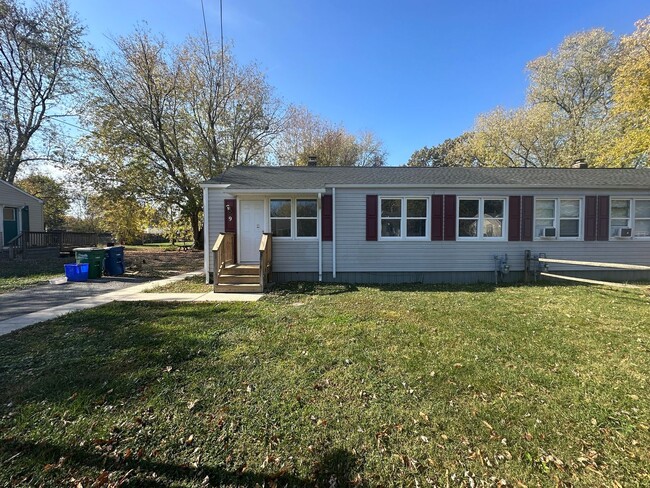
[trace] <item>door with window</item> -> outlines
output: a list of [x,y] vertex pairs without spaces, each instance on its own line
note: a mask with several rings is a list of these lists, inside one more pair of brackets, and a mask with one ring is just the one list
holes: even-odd
[[240,203],[240,259],[240,263],[259,263],[259,248],[262,234],[264,230],[264,200],[242,200]]
[[3,212],[3,227],[4,243],[5,245],[10,241],[15,238],[18,234],[17,208],[11,207],[4,207]]

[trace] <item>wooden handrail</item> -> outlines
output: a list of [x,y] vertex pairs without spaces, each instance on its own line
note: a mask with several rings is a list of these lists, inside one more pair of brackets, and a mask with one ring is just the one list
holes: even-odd
[[219,280],[219,276],[227,265],[234,264],[235,260],[235,233],[225,232],[219,234],[212,249],[214,261],[213,274],[213,280],[214,290],[216,293]]
[[259,249],[260,253],[260,283],[261,291],[264,291],[270,279],[272,271],[272,234],[268,233],[263,233],[261,240]]

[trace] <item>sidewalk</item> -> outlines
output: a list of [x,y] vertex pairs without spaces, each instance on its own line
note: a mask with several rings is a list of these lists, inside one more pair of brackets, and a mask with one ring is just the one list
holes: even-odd
[[202,270],[178,275],[173,277],[132,286],[103,294],[82,299],[30,313],[16,316],[0,321],[0,336],[5,334],[41,322],[53,319],[72,312],[88,309],[116,301],[153,301],[176,302],[210,302],[233,301],[257,301],[264,295],[260,294],[214,293],[145,293],[146,291],[194,276],[203,275]]

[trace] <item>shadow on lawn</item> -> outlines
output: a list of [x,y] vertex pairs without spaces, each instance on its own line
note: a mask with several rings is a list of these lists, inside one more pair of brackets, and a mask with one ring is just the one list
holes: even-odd
[[[358,464],[355,456],[347,450],[337,449],[327,451],[321,460],[317,461],[315,470],[311,479],[303,478],[281,470],[276,473],[254,472],[235,468],[231,470],[216,466],[203,466],[193,467],[141,458],[132,457],[127,459],[110,456],[92,450],[74,446],[63,446],[44,441],[37,442],[20,440],[11,438],[0,441],[0,457],[6,464],[15,463],[20,465],[21,479],[29,480],[30,476],[25,477],[26,471],[37,473],[48,482],[56,480],[47,479],[57,475],[56,469],[44,470],[45,465],[55,466],[63,460],[64,475],[77,477],[89,468],[98,470],[95,474],[97,478],[102,471],[117,472],[116,480],[121,478],[124,484],[135,483],[139,486],[166,486],[170,483],[193,483],[200,484],[206,481],[209,485],[222,484],[249,486],[265,486],[269,484],[292,486],[350,486],[354,483],[353,476]],[[129,476],[137,476],[137,480],[129,480]]]
[[224,318],[228,311],[222,307],[190,307],[167,303],[144,302],[100,307],[26,329],[2,338],[0,352],[6,359],[0,367],[0,382],[3,386],[0,398],[1,405],[44,400],[56,403],[64,403],[78,397],[95,404],[128,400],[142,392],[152,383],[172,379],[183,365],[207,353],[213,354],[221,348],[220,336],[233,320],[237,321],[237,312],[231,318]]
[[357,291],[358,289],[356,285],[345,283],[302,282],[288,282],[275,284],[268,294],[270,296],[305,295],[335,295]]
[[364,286],[375,289],[378,291],[395,292],[425,292],[429,293],[436,292],[465,292],[482,293],[493,292],[498,288],[513,286],[519,286],[510,284],[502,284],[496,285],[492,283],[456,284],[445,284],[405,283],[399,284],[369,284]]

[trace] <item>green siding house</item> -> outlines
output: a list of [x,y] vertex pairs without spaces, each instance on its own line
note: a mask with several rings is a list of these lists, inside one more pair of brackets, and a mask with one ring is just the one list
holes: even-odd
[[0,248],[8,246],[6,245],[23,231],[44,231],[43,206],[43,201],[27,193],[13,185],[7,182],[0,180]]

